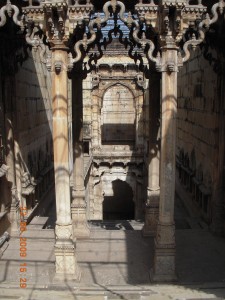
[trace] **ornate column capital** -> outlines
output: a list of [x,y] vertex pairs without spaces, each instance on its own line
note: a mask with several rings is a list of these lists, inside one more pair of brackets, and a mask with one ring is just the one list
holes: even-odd
[[[67,0],[47,0],[40,2],[39,6],[34,6],[30,0],[29,5],[22,9],[24,17],[26,30],[26,42],[36,50],[40,47],[41,49],[41,56],[42,62],[46,64],[47,68],[50,70],[54,67],[56,72],[60,72],[60,64],[58,63],[52,66],[51,61],[51,54],[47,53],[47,49],[55,50],[58,49],[68,51],[69,49],[68,44],[76,28],[84,29],[86,24],[89,23],[90,18],[90,14],[93,9],[93,5],[87,0],[85,4],[80,5],[77,0],[74,4]],[[68,68],[71,66],[71,56],[70,54]]]
[[[138,14],[139,23],[133,19],[128,21],[124,19],[125,23],[129,26],[133,25],[135,28],[133,36],[136,42],[145,50],[148,45],[147,55],[150,60],[156,63],[156,67],[157,71],[161,71],[165,70],[162,65],[162,59],[161,54],[163,50],[170,50],[173,43],[177,48],[178,58],[175,70],[182,66],[182,64],[188,60],[190,56],[189,46],[193,48],[193,49],[203,41],[205,37],[205,32],[209,27],[209,26],[217,21],[218,17],[218,13],[222,14],[224,12],[225,4],[224,0],[221,0],[212,6],[212,19],[207,12],[207,7],[202,5],[202,0],[198,0],[198,4],[189,4],[189,0],[186,1],[182,0],[161,0],[157,6],[153,0],[148,4],[143,4],[143,0],[139,0],[139,2],[135,7]],[[146,37],[145,32],[140,39],[141,24],[145,24],[148,28],[150,27],[158,36],[158,43],[163,48],[157,48],[155,41]],[[152,54],[158,51],[155,50],[159,50],[157,56]],[[170,65],[169,69],[173,69]]]

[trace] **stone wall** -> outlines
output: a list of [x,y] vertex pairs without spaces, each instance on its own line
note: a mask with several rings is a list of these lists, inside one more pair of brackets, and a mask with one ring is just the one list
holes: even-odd
[[145,186],[144,159],[146,155],[147,148],[147,144],[144,140],[148,135],[148,126],[146,129],[146,118],[148,121],[148,94],[144,92],[140,85],[147,86],[146,81],[141,81],[141,72],[137,73],[138,69],[130,58],[124,56],[112,57],[105,55],[98,63],[96,70],[83,81],[83,120],[84,124],[83,137],[84,153],[86,198],[88,209],[88,219],[97,220],[101,220],[103,216],[104,197],[113,202],[112,186],[113,182],[117,180],[128,183],[133,192],[134,196],[132,201],[135,206],[135,219],[139,219],[143,218],[147,187]]
[[[15,77],[15,91],[16,113],[16,142],[18,146],[15,153],[18,166],[17,171],[17,189],[21,198],[25,198],[26,204],[30,210],[43,198],[53,183],[53,167],[52,130],[52,118],[51,95],[51,77],[44,64],[41,64],[39,52],[31,52],[28,59],[21,67]],[[34,185],[33,196],[28,192],[28,185]]]
[[[189,62],[185,64],[178,76],[178,107],[177,130],[177,164],[179,171],[180,182],[182,182],[190,196],[190,202],[201,214],[207,220],[209,224],[213,224],[218,217],[216,210],[218,211],[218,205],[220,205],[220,218],[222,210],[221,205],[222,201],[222,194],[218,200],[218,189],[223,189],[220,171],[221,167],[223,168],[224,147],[223,143],[224,137],[223,129],[224,125],[223,119],[224,115],[224,96],[221,92],[221,77],[213,69],[213,65],[203,57],[203,52],[199,49],[193,53]],[[218,55],[212,49],[211,54],[213,58]]]
[[[10,211],[12,207],[13,200],[17,199],[20,205],[28,207],[28,214],[27,219],[32,217],[35,208],[37,213],[42,200],[50,199],[48,192],[52,189],[54,182],[53,164],[52,137],[51,138],[52,126],[51,93],[51,78],[45,67],[41,62],[39,52],[28,52],[28,57],[24,62],[15,69],[15,73],[3,73],[1,79],[1,109],[4,115],[4,122],[3,126],[4,138],[4,162],[9,168],[5,178],[4,189],[4,198],[0,202],[5,202],[4,208],[8,215],[8,221],[13,222]],[[0,212],[3,213],[3,208]]]

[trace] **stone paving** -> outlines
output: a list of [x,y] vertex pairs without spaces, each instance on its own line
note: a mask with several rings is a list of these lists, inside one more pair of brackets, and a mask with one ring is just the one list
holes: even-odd
[[[0,262],[0,299],[42,300],[47,299],[75,299],[82,300],[131,299],[152,300],[169,299],[180,300],[187,299],[191,300],[198,299],[225,299],[225,240],[221,238],[212,236],[208,229],[177,229],[176,233],[177,253],[177,270],[179,281],[176,285],[159,285],[150,283],[149,273],[153,260],[153,238],[142,238],[141,231],[142,223],[118,222],[111,224],[98,223],[92,224],[91,238],[77,241],[77,257],[82,270],[82,277],[81,282],[77,283],[70,279],[63,282],[54,277],[54,231],[49,229],[39,230],[30,230],[26,231],[27,241],[27,255],[26,260],[21,260],[19,254],[19,242],[18,238],[12,238]],[[18,288],[21,276],[20,263],[27,263],[26,279],[28,285],[27,289]]]
[[[169,299],[179,300],[212,299],[225,299],[225,239],[213,236],[201,220],[189,217],[180,202],[176,201],[175,217],[176,225],[176,238],[177,252],[176,259],[177,273],[179,280],[176,284],[151,284],[149,272],[153,264],[153,247],[154,241],[152,237],[143,238],[141,232],[143,223],[131,221],[90,222],[91,234],[90,239],[77,240],[77,258],[82,271],[82,280],[78,283],[70,278],[63,281],[54,276],[54,232],[50,225],[45,229],[40,230],[30,226],[24,235],[27,239],[27,256],[25,260],[19,256],[19,239],[14,236],[4,248],[4,252],[0,262],[0,299],[42,300],[49,299],[105,300],[122,299],[154,300]],[[26,277],[27,283],[27,289],[20,288],[20,277]],[[25,275],[20,272],[20,264],[27,263]]]

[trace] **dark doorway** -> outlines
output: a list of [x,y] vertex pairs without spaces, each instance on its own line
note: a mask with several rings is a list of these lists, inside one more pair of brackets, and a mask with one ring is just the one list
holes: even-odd
[[103,220],[133,220],[134,218],[135,207],[133,199],[133,193],[132,189],[129,184],[123,181],[119,180],[112,181],[113,196],[108,196],[104,197],[103,208]]

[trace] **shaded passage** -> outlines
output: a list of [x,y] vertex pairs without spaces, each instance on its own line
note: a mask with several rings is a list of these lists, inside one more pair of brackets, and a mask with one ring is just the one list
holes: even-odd
[[106,220],[130,220],[134,219],[135,203],[134,205],[133,197],[133,193],[132,189],[129,185],[129,184],[120,180],[116,180],[112,182],[112,186],[113,194],[112,196],[106,196],[104,197],[103,208],[103,219]]

